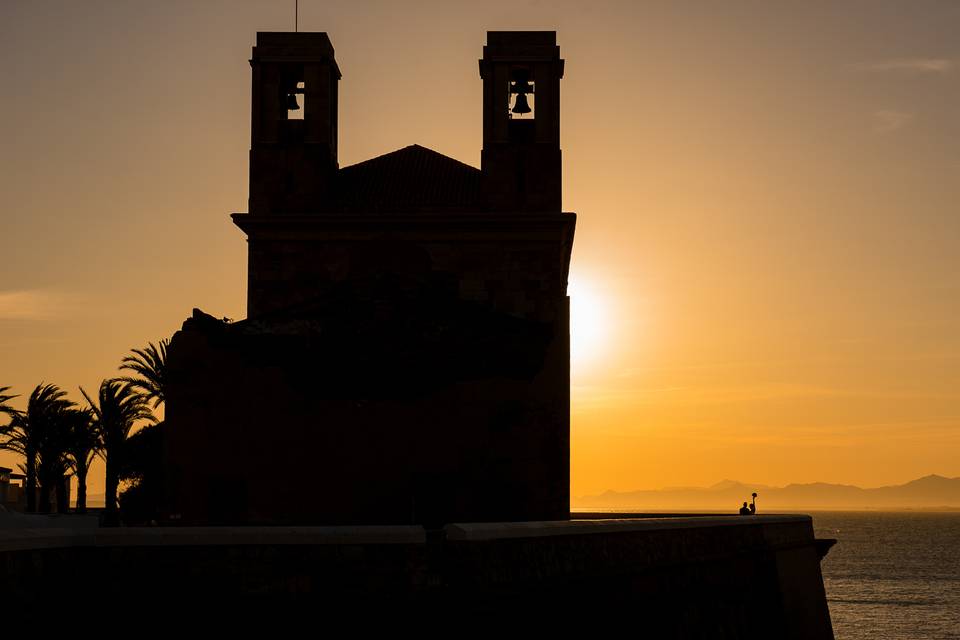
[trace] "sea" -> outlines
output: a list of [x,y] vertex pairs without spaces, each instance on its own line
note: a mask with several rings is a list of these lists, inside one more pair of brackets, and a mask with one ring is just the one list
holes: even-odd
[[817,538],[834,538],[838,540],[821,565],[836,640],[960,640],[960,512],[939,513],[925,512],[812,512]]

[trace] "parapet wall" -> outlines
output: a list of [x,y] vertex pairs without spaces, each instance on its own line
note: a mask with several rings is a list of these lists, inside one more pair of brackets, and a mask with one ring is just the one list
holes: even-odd
[[558,622],[570,618],[631,621],[652,638],[694,638],[833,639],[810,516],[720,517],[460,524],[429,532],[418,526],[374,527],[200,527],[129,529],[0,531],[0,601],[26,609],[57,602],[81,607],[112,600],[118,609],[132,610],[162,601],[165,608],[220,615],[244,604],[248,611],[271,615],[282,612],[346,620],[373,612],[404,618],[467,619],[482,615]]

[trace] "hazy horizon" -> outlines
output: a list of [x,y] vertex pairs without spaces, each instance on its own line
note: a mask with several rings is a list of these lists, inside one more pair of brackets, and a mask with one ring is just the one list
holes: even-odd
[[[645,508],[654,513],[699,510],[722,513],[733,511],[740,504],[733,498],[748,497],[752,491],[759,491],[758,502],[765,509],[787,508],[802,511],[938,511],[951,512],[960,510],[960,477],[950,478],[932,474],[919,478],[913,479],[905,485],[931,479],[953,481],[957,485],[955,495],[950,498],[926,498],[903,505],[893,501],[873,501],[874,506],[860,502],[831,499],[822,497],[791,499],[778,498],[775,493],[798,483],[791,483],[781,486],[774,486],[731,479],[724,479],[706,486],[658,487],[639,487],[618,493],[613,499],[620,502],[612,502],[604,507],[591,508],[591,499],[604,497],[613,492],[606,491],[596,495],[571,495],[571,512],[613,511]],[[898,489],[904,485],[885,485],[878,487],[862,487],[854,485],[837,485],[819,482],[814,482],[800,486],[806,488],[812,485],[824,495],[833,488],[848,487],[870,491],[877,489]],[[102,508],[104,504],[104,493],[87,493],[87,505],[91,508]],[[630,499],[631,494],[660,494],[657,499],[644,502]],[[702,496],[704,492],[712,492],[712,496],[705,498],[690,497],[689,492]],[[74,481],[70,487],[75,493],[76,486]],[[689,494],[687,498],[679,497],[685,493]],[[772,500],[768,491],[774,491]]]
[[[723,478],[707,485],[673,485],[638,487],[633,488],[634,491],[652,490],[687,489],[687,488],[704,489],[708,489],[720,484],[729,483],[738,483],[746,486],[767,487],[784,487],[793,484],[840,484],[838,483],[829,483],[816,480],[804,483],[788,482],[782,485],[772,485],[765,483],[754,483],[734,478]],[[857,486],[865,489],[886,487],[889,486],[897,486],[925,478],[932,477],[943,478],[949,480],[960,480],[960,476],[955,477],[943,476],[936,474],[927,474],[918,478],[914,478],[903,483],[878,485],[876,486],[865,486],[854,484],[849,486]]]
[[735,512],[744,501],[751,501],[755,495],[759,513],[772,510],[809,511],[823,510],[912,511],[960,511],[960,479],[929,475],[901,485],[870,487],[824,483],[788,484],[780,487],[725,480],[706,487],[669,487],[621,492],[609,491],[594,495],[572,496],[570,508],[574,511],[617,511],[632,510],[671,511],[689,511],[693,509],[727,512]]
[[[340,167],[416,143],[479,167],[482,89],[477,67],[488,30],[554,29],[567,67],[560,89],[565,210],[578,213],[572,268],[571,495],[649,486],[707,485],[719,478],[747,478],[770,485],[818,481],[869,486],[900,484],[925,475],[960,476],[960,217],[955,214],[960,195],[960,43],[960,4],[882,0],[803,4],[655,2],[455,3],[300,2],[300,29],[329,32],[340,68]],[[292,4],[258,1],[64,2],[0,4],[3,100],[0,104],[0,220],[4,251],[0,271],[0,384],[25,397],[41,382],[58,384],[76,401],[113,375],[128,350],[171,336],[195,306],[218,317],[245,318],[246,243],[227,215],[246,210],[250,112],[250,51],[257,31],[292,29]],[[103,492],[101,462],[90,474],[90,493]],[[0,451],[0,466],[17,467],[18,457]]]

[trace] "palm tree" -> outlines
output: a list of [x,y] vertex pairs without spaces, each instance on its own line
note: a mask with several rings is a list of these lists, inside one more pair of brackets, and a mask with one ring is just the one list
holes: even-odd
[[65,416],[68,426],[68,442],[65,451],[68,457],[68,463],[77,480],[76,513],[86,513],[86,480],[90,465],[101,449],[100,435],[96,427],[92,411],[88,409],[73,409]]
[[[126,518],[151,519],[158,509],[163,481],[162,465],[158,463],[161,453],[164,430],[162,421],[139,430],[125,445],[123,465],[119,472],[121,480],[128,483],[127,489],[118,497]],[[152,409],[157,410],[161,405],[165,405],[167,380],[166,358],[169,341],[163,338],[157,346],[150,342],[145,349],[134,349],[122,361],[120,369],[134,372],[137,376],[121,378],[143,396],[146,402],[152,402]]]
[[100,438],[106,463],[105,494],[105,523],[113,525],[118,524],[117,496],[124,443],[135,423],[141,420],[155,421],[145,396],[139,393],[133,386],[120,379],[108,379],[101,382],[97,402],[93,401],[87,393],[81,388],[94,416],[94,422]]
[[36,473],[39,486],[39,510],[44,513],[50,512],[51,493],[56,490],[56,511],[64,514],[69,508],[68,494],[69,480],[69,462],[67,451],[69,445],[72,417],[76,405],[71,401],[63,400],[50,408],[48,413],[44,415],[43,426],[36,438],[36,452],[37,456]]
[[145,399],[152,402],[152,408],[156,409],[165,402],[167,374],[166,369],[167,348],[170,340],[162,339],[157,346],[150,342],[145,349],[132,349],[132,354],[123,358],[120,370],[126,370],[134,372],[140,377],[124,377],[120,379],[142,393]]
[[[26,476],[25,487],[27,498],[27,512],[37,511],[37,483],[40,478],[39,467],[42,463],[44,473],[40,508],[44,511],[49,511],[49,493],[53,479],[53,471],[61,460],[59,455],[55,452],[55,442],[60,431],[60,421],[62,412],[74,404],[65,398],[66,393],[53,384],[40,384],[31,392],[26,410],[21,412],[5,410],[11,417],[10,423],[0,431],[4,439],[0,444],[0,448],[14,451],[25,457],[24,471]],[[46,463],[41,458],[42,452],[46,454]]]

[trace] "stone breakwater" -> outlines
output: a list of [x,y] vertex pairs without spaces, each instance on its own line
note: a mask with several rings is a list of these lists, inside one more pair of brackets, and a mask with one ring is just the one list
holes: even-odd
[[0,601],[11,607],[42,610],[96,607],[108,601],[115,610],[132,613],[153,608],[217,616],[243,608],[245,615],[290,613],[346,620],[376,612],[397,619],[461,619],[465,616],[489,615],[559,622],[571,617],[630,620],[656,638],[833,638],[819,563],[823,545],[815,541],[810,516],[721,516],[572,520],[568,521],[452,524],[431,531],[418,526],[306,527],[170,527],[102,529],[0,529]]

